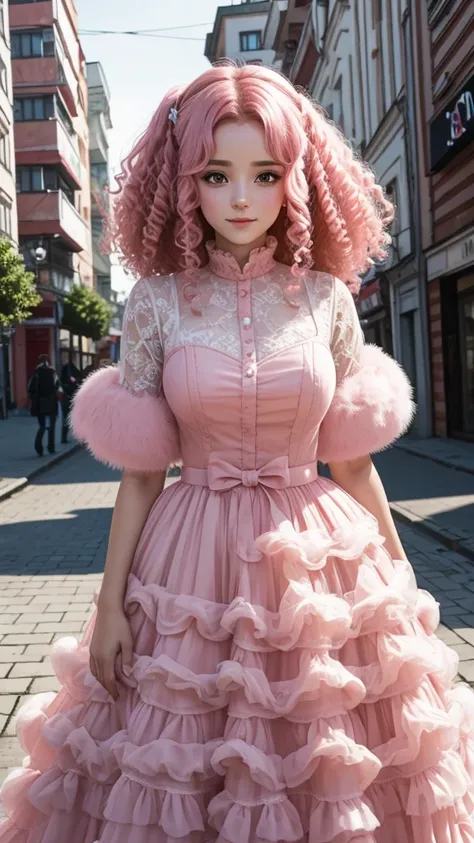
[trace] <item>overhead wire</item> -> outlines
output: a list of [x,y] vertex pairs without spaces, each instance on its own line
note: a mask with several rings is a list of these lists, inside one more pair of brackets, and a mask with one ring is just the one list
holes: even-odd
[[195,38],[187,36],[173,35],[169,35],[163,34],[170,32],[179,30],[196,28],[206,26],[213,26],[212,22],[204,22],[195,24],[179,25],[163,28],[132,30],[97,30],[79,29],[79,35],[128,35],[132,36],[160,38],[174,40],[202,41],[202,38]]

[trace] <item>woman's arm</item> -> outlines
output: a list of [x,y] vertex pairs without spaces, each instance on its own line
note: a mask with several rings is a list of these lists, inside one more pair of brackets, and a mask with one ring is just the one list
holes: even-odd
[[90,646],[90,668],[92,673],[114,699],[118,699],[116,661],[119,656],[122,673],[128,676],[132,667],[133,645],[129,622],[124,611],[124,599],[127,580],[135,551],[146,520],[153,505],[164,486],[166,471],[161,471],[151,474],[125,472],[121,481],[112,520],[104,575],[99,597],[96,621]]
[[98,603],[98,609],[123,609],[123,604],[127,580],[135,551],[146,520],[154,503],[164,487],[166,472],[162,471],[151,474],[124,472],[122,477],[114,509],[109,539],[104,575]]
[[390,510],[383,484],[370,456],[365,456],[354,460],[329,464],[332,479],[371,513],[378,521],[380,533],[385,539],[385,547],[392,557],[398,559],[407,559],[406,555],[396,529]]

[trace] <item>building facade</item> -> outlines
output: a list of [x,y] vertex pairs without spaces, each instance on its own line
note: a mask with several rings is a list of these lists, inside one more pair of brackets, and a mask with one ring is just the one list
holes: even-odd
[[117,301],[117,296],[111,285],[111,259],[104,240],[105,226],[110,213],[109,176],[109,149],[108,132],[112,127],[110,111],[110,93],[103,69],[99,62],[91,62],[86,64],[88,90],[89,150],[91,182],[91,217],[94,287],[109,303],[115,312],[109,335],[95,344],[99,359],[107,359],[118,360],[120,345],[121,327],[120,322],[121,308]]
[[[17,201],[18,207],[19,246],[28,267],[36,273],[37,285],[44,299],[30,319],[16,329],[13,347],[13,400],[20,409],[27,404],[26,387],[40,353],[48,353],[56,368],[61,364],[61,347],[69,348],[70,332],[61,327],[64,297],[78,281],[93,286],[91,227],[91,197],[88,148],[89,144],[87,117],[88,97],[84,59],[77,33],[77,15],[73,0],[44,0],[37,2],[10,0],[10,30],[13,78]],[[76,336],[74,341],[75,351],[90,355],[89,342]]]
[[420,186],[421,205],[422,245],[426,260],[434,414],[434,431],[436,435],[474,439],[474,79],[474,9],[471,0],[433,0],[416,6],[414,50],[417,71],[415,75],[419,124],[422,128],[419,138],[419,154],[426,175]]
[[[9,24],[9,8],[6,0],[0,3],[0,237],[7,237],[16,247],[18,242],[18,231],[15,180],[15,164],[13,126],[13,98]],[[13,356],[13,338],[10,331],[0,330],[0,418],[6,417],[7,407],[11,404]]]
[[275,57],[274,50],[267,47],[264,41],[265,31],[269,9],[271,4],[268,0],[242,0],[241,4],[218,6],[212,32],[207,35],[204,52],[209,61],[213,63],[226,58],[256,64],[272,65]]
[[[417,160],[411,147],[414,121],[409,68],[410,55],[405,42],[410,3],[405,0],[374,0],[370,4],[362,0],[334,0],[305,2],[292,0],[284,13],[288,23],[280,27],[280,43],[276,48],[277,55],[282,57],[282,69],[294,83],[304,87],[350,141],[352,146],[370,165],[396,207],[396,215],[391,231],[392,240],[386,261],[375,266],[363,279],[357,307],[367,341],[376,343],[397,357],[406,369],[414,386],[419,411],[412,429],[413,435],[426,436],[431,432],[430,369],[427,348],[426,290],[423,269],[420,265],[415,213]],[[300,32],[298,43],[287,37],[291,31],[296,35]]]

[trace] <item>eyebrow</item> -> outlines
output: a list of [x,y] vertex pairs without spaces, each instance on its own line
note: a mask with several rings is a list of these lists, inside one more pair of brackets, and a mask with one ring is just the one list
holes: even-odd
[[[226,160],[216,159],[212,159],[208,161],[207,166],[214,166],[231,167],[233,162]],[[263,160],[251,162],[251,166],[257,167],[270,166],[282,166],[271,160]]]

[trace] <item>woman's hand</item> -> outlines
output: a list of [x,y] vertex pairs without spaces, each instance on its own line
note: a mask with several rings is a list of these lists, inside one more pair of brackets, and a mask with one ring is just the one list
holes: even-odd
[[116,657],[120,654],[122,672],[127,676],[131,669],[133,652],[132,637],[129,622],[122,608],[109,609],[99,605],[97,613],[96,622],[90,645],[90,669],[92,674],[114,699],[118,698],[116,667]]

